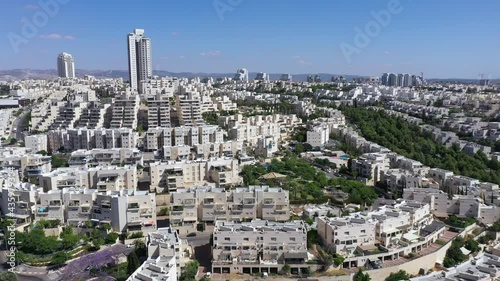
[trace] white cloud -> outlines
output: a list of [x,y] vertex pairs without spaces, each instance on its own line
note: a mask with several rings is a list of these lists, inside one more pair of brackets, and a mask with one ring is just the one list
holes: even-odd
[[50,40],[62,40],[60,39],[67,40],[75,40],[75,37],[70,35],[63,35],[55,33],[51,33],[53,34],[46,34],[40,35],[40,38]]
[[185,59],[186,57],[182,55],[178,57],[180,58],[178,59]]
[[28,4],[30,3],[26,4],[25,3],[24,8],[27,9],[35,10],[39,9],[39,6],[34,4]]
[[222,54],[222,52],[220,51],[211,51],[207,52],[203,52],[199,54],[202,56],[211,56],[209,57],[221,56]]
[[301,56],[293,56],[292,59],[296,59],[296,60],[301,58]]
[[391,53],[389,51],[385,51],[384,53],[385,55],[389,55]]
[[171,35],[174,36],[178,36],[182,33],[178,32],[171,32]]

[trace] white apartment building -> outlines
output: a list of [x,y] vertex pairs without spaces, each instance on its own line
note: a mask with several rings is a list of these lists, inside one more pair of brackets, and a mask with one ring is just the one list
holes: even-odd
[[176,261],[175,257],[171,256],[161,256],[155,259],[150,258],[145,261],[131,276],[126,279],[126,281],[178,281],[178,273],[181,273],[177,269]]
[[46,136],[48,144],[49,151],[56,151],[62,148],[68,151],[72,151],[82,149],[86,149],[88,150],[96,148],[106,149],[121,148],[136,148],[138,141],[138,133],[129,128],[103,129],[98,129],[76,128],[78,129],[62,130],[57,130],[49,131]]
[[105,104],[98,102],[93,101],[88,103],[87,107],[82,110],[80,117],[77,123],[76,128],[87,128],[91,129],[100,128],[104,127],[105,123],[105,115],[111,106],[110,102]]
[[150,38],[145,37],[144,33],[144,29],[133,29],[135,30],[127,35],[128,59],[129,76],[130,86],[133,90],[137,90],[140,82],[149,78],[152,76],[152,63],[151,46],[151,42]]
[[25,147],[29,149],[33,152],[46,151],[48,151],[48,148],[47,135],[33,135],[29,136],[25,136]]
[[97,194],[93,205],[92,216],[92,221],[102,224],[106,223],[111,225],[114,231],[121,233],[134,232],[141,231],[145,233],[153,232],[157,230],[156,223],[156,207],[155,194],[142,191],[125,190],[119,191],[108,191],[105,193]]
[[66,188],[62,194],[63,200],[65,207],[64,211],[65,221],[67,224],[76,227],[80,227],[84,225],[88,221],[92,218],[91,215],[92,215],[93,203],[96,197],[96,190],[83,189],[77,188]]
[[223,129],[217,126],[209,125],[205,125],[201,126],[183,126],[172,128],[149,128],[145,137],[145,151],[155,151],[167,146],[183,146],[181,145],[194,146],[199,144],[220,143],[224,142],[224,133]]
[[180,272],[184,267],[186,263],[186,258],[184,254],[185,249],[188,245],[180,238],[178,233],[175,229],[168,227],[163,228],[158,228],[158,230],[154,232],[149,233],[146,239],[146,244],[148,248],[148,257],[154,259],[162,256],[171,257],[175,257],[177,267],[177,271]]
[[187,188],[196,185],[202,185],[210,181],[220,187],[228,187],[236,185],[242,181],[239,175],[239,167],[238,160],[230,158],[214,158],[206,160],[191,160],[156,162],[150,164],[151,185],[150,190],[159,192],[166,190],[173,192],[181,188]]
[[190,188],[178,190],[170,195],[170,203],[171,209],[170,220],[173,225],[194,225],[197,223],[203,223],[212,224],[217,220],[236,221],[234,222],[249,221],[255,219],[286,222],[290,217],[289,200],[289,195],[288,191],[278,188],[271,188],[268,186],[259,186],[239,187],[232,190],[226,190],[222,188],[206,187],[195,186]]
[[112,106],[112,113],[111,128],[129,128],[133,129],[137,128],[138,124],[138,120],[137,116],[139,111],[140,103],[140,99],[139,95],[125,92],[119,95],[114,99]]
[[64,207],[62,196],[63,190],[50,190],[45,193],[39,193],[35,207],[35,218],[34,222],[38,222],[42,219],[48,221],[54,221],[58,220],[61,224],[65,222],[64,218],[64,213],[65,205]]
[[67,53],[60,53],[57,59],[57,65],[58,73],[59,77],[66,78],[75,78],[75,70],[74,61],[72,55],[71,55]]
[[44,156],[40,154],[33,154],[29,153],[21,154],[10,154],[8,152],[0,154],[0,167],[7,169],[13,169],[19,173],[20,178],[37,176],[43,173],[50,172],[51,170],[51,156]]
[[180,125],[187,126],[196,126],[205,124],[205,123],[202,117],[202,103],[201,99],[202,97],[199,92],[195,89],[180,86],[177,94],[176,92],[176,104],[175,104]]
[[53,171],[41,174],[38,178],[39,182],[39,186],[43,188],[44,191],[55,190],[59,190],[65,188],[82,188],[84,189],[91,188],[88,177],[88,169],[81,169],[77,167],[71,167],[69,168],[59,168]]
[[329,140],[330,130],[329,125],[325,124],[323,125],[316,126],[307,131],[307,143],[311,145],[313,147],[321,147],[325,145]]
[[132,149],[126,148],[115,148],[111,149],[103,149],[81,150],[77,150],[71,153],[71,156],[68,162],[69,166],[86,166],[93,167],[98,166],[121,165],[143,165],[143,156],[141,152],[136,148]]
[[357,172],[358,176],[366,179],[367,184],[372,185],[382,180],[382,174],[390,168],[390,164],[387,154],[377,153],[366,153],[356,159],[353,159],[352,164],[352,171]]
[[8,184],[4,184],[0,194],[0,204],[2,215],[14,221],[15,222],[16,230],[20,231],[24,231],[28,229],[32,221],[32,218],[35,212],[35,203],[37,202],[38,194],[43,191],[35,185],[28,183],[17,183],[14,185],[10,185],[10,181]]
[[154,96],[148,96],[146,101],[148,110],[147,121],[147,128],[155,128],[159,127],[164,128],[170,128],[170,103],[169,98],[158,93]]
[[255,149],[255,154],[262,157],[267,158],[271,158],[279,150],[278,141],[275,136],[263,136],[257,139],[257,145]]
[[221,221],[216,221],[213,236],[214,245],[212,249],[212,272],[229,274],[232,273],[242,273],[246,274],[261,273],[276,274],[280,272],[284,264],[288,264],[292,268],[292,273],[296,274],[306,271],[308,267],[306,263],[308,259],[307,252],[307,231],[303,221],[294,221],[283,223],[278,223],[259,220],[253,220],[252,222],[240,223]]

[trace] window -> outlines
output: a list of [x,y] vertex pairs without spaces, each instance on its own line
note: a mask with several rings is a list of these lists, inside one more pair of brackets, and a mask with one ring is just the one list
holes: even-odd
[[349,232],[344,232],[344,235],[349,235]]
[[275,237],[271,237],[271,241],[277,241],[277,238]]
[[295,237],[290,237],[290,241],[296,241]]
[[361,233],[366,233],[366,230],[362,229],[364,230],[361,230]]
[[245,241],[249,241],[249,239],[250,238],[246,237],[242,239]]
[[225,237],[225,241],[230,241],[230,237]]

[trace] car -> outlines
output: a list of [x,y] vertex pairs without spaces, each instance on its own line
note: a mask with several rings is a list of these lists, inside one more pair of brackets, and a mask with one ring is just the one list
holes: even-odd
[[206,272],[205,276],[208,277],[212,276],[211,275],[211,272]]
[[193,233],[190,233],[186,236],[189,237],[193,237],[197,236],[197,233],[195,232],[191,232]]
[[129,244],[128,243],[127,248],[131,248],[134,247],[134,244]]

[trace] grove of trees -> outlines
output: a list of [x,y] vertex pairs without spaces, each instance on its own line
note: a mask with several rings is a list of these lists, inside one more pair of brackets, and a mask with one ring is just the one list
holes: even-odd
[[351,124],[355,125],[359,129],[362,136],[369,140],[386,147],[397,153],[409,158],[422,162],[423,164],[433,168],[439,168],[452,171],[457,174],[478,179],[482,181],[491,182],[500,184],[500,162],[493,160],[489,160],[484,153],[479,152],[474,155],[465,154],[458,146],[447,147],[433,140],[431,133],[422,131],[417,125],[410,124],[401,118],[388,115],[383,111],[364,108],[344,107],[340,107],[343,113]]

